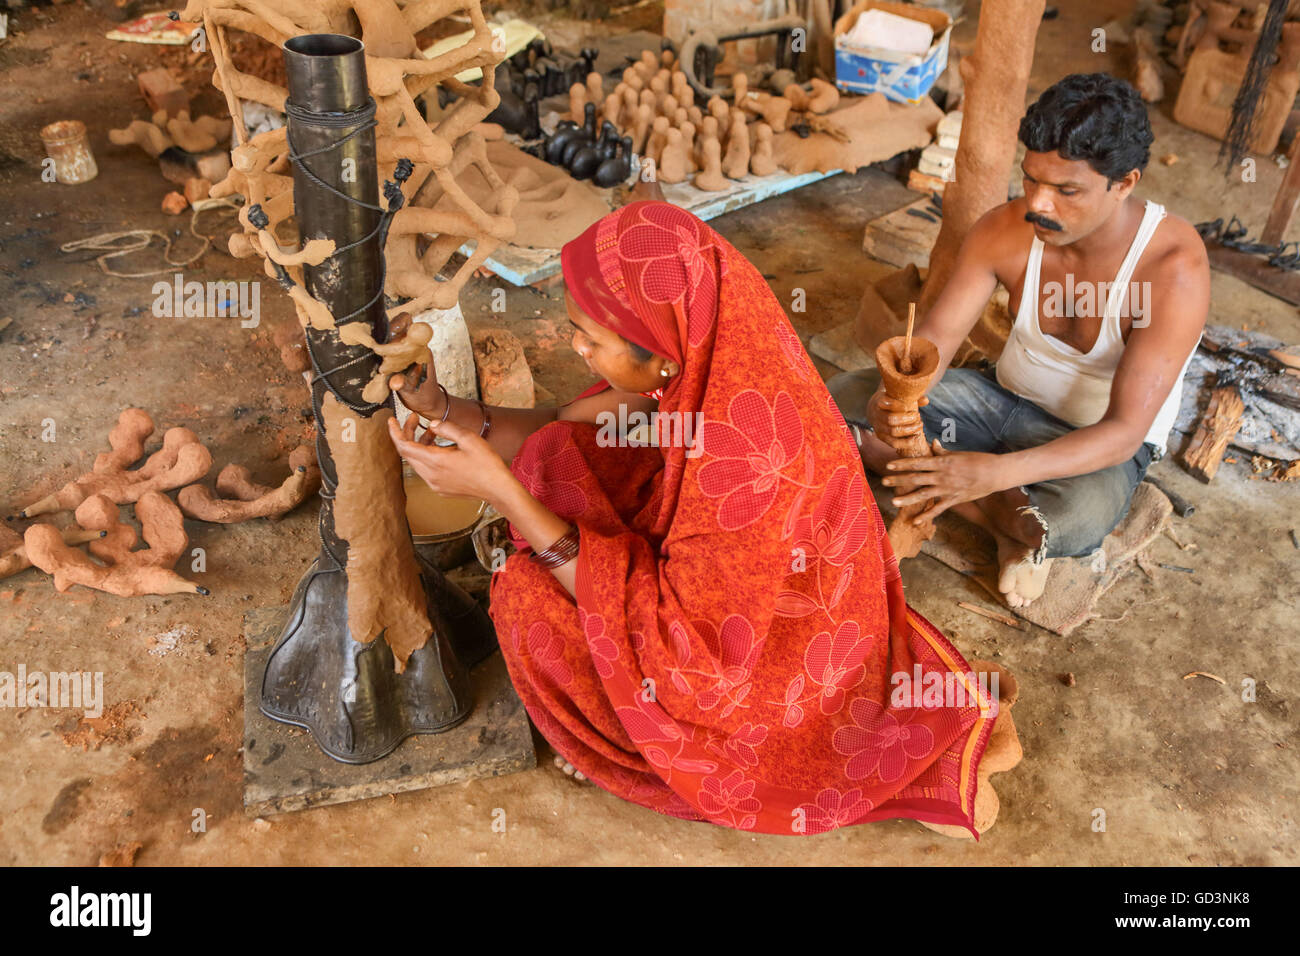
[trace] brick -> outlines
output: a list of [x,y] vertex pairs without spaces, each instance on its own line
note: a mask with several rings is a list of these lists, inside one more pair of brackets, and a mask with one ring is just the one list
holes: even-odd
[[181,110],[189,110],[189,98],[184,88],[166,69],[156,68],[139,74],[137,80],[140,91],[144,98],[151,114],[161,110],[165,110],[169,117],[175,117]]
[[520,340],[510,331],[498,328],[471,331],[480,396],[486,404],[514,408],[531,408],[535,406],[535,395],[533,379]]

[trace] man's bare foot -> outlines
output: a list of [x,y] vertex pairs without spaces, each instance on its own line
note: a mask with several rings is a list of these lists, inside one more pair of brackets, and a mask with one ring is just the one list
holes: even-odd
[[1032,559],[1034,548],[995,532],[999,565],[998,588],[1009,607],[1018,608],[1027,606],[1042,595],[1053,559],[1044,559],[1036,564]]
[[565,760],[562,756],[556,754],[554,758],[554,765],[567,775],[580,782],[585,781],[586,777],[571,764]]

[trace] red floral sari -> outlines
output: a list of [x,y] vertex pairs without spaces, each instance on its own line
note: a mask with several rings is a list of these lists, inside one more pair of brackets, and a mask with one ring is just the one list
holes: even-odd
[[[774,295],[751,263],[699,219],[666,203],[635,203],[607,216],[563,250],[568,289],[595,321],[681,364],[665,390],[659,412],[702,412],[692,448],[661,440],[660,446],[604,447],[596,425],[556,421],[529,437],[511,470],[540,501],[581,528],[576,603],[550,573],[516,553],[492,579],[490,611],[514,685],[541,733],[565,759],[599,786],[627,800],[672,816],[765,833],[814,833],[894,816],[972,828],[977,771],[997,707],[973,685],[966,662],[940,633],[906,605],[899,570],[850,433]],[[949,674],[971,694],[967,706],[891,706],[892,678]]]

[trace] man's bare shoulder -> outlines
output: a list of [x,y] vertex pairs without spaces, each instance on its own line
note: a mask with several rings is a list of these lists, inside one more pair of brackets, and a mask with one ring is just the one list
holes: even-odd
[[1135,273],[1135,278],[1152,282],[1179,284],[1191,282],[1208,282],[1210,270],[1207,252],[1203,241],[1193,225],[1182,217],[1168,213],[1156,231]]
[[1024,260],[1033,239],[1033,227],[1024,219],[1026,208],[1023,198],[1007,202],[991,209],[979,218],[968,233],[966,245],[969,252],[996,268],[1006,264],[1007,258]]

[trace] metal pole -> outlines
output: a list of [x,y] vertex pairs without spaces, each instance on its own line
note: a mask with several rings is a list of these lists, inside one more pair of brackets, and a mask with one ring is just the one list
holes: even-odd
[[[412,654],[403,673],[395,674],[393,655],[382,636],[365,645],[353,639],[348,629],[347,580],[348,543],[336,535],[333,498],[339,482],[320,407],[327,393],[365,419],[393,403],[366,403],[361,392],[381,360],[368,347],[343,345],[336,330],[306,329],[313,370],[311,397],[317,425],[317,451],[322,477],[320,520],[321,553],[298,585],[281,638],[270,655],[262,684],[261,710],[274,719],[308,728],[329,757],[352,764],[381,759],[411,734],[442,732],[468,717],[472,704],[466,669],[488,655],[496,644],[491,622],[473,600],[426,561],[419,561],[433,633],[424,647]],[[379,202],[374,130],[374,105],[367,88],[363,43],[351,36],[320,34],[291,37],[283,46],[288,78],[288,139],[293,168],[295,208],[301,239],[332,238],[336,252],[317,266],[304,266],[305,289],[328,307],[338,325],[366,321],[376,342],[386,341],[388,333],[383,295],[383,208]]]

